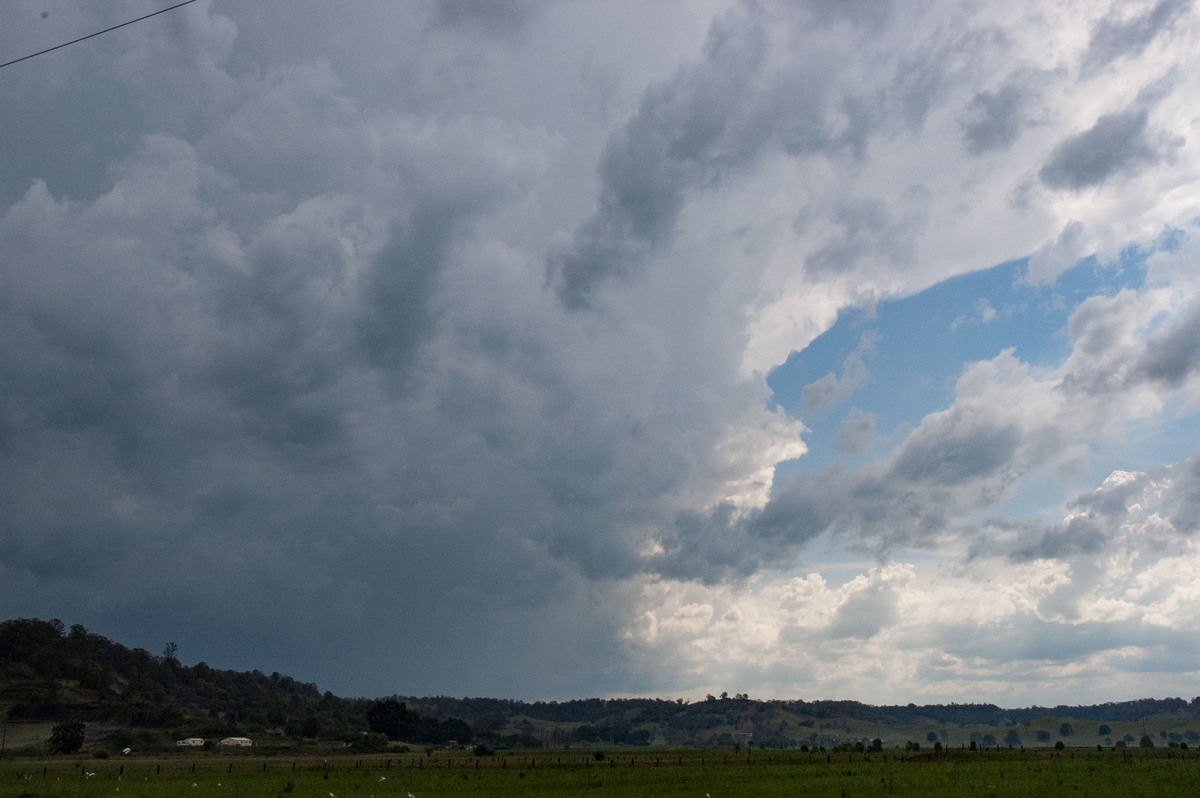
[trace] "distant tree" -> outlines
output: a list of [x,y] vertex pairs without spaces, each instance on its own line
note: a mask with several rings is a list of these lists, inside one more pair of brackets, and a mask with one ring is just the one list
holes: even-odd
[[1058,740],[1055,744],[1055,749],[1060,751],[1065,749],[1065,745],[1062,740]]
[[938,736],[935,731],[931,731],[926,734],[927,742],[934,742],[938,741]]
[[365,753],[382,753],[388,750],[389,742],[385,734],[379,733],[365,733],[352,743],[352,747],[357,751]]
[[85,739],[84,724],[80,722],[59,723],[53,727],[49,741],[49,749],[51,754],[68,754],[77,752],[82,746]]
[[414,712],[408,709],[405,704],[394,699],[387,699],[374,702],[366,714],[369,727],[372,732],[383,733],[391,740],[403,740],[412,738],[415,734],[419,725],[419,716]]
[[1150,748],[1154,748],[1154,742],[1148,734],[1144,734],[1141,738],[1139,742],[1139,747],[1148,749]]
[[1100,724],[1097,731],[1098,736],[1107,736],[1111,735],[1112,731],[1111,727],[1107,724]]
[[1038,742],[1049,742],[1051,738],[1050,732],[1046,730],[1036,730],[1035,733],[1035,737]]
[[162,660],[164,664],[178,664],[177,656],[178,650],[178,645],[174,642],[168,642],[164,647],[162,655]]
[[309,715],[301,722],[299,732],[301,737],[310,738],[317,738],[321,732],[321,723],[319,718],[315,715]]
[[939,741],[935,741],[933,748],[937,752],[941,752],[943,749],[943,744]]
[[1065,722],[1061,724],[1059,731],[1061,736],[1066,737],[1073,735],[1073,726],[1069,723]]
[[1022,742],[1019,733],[1011,727],[1007,732],[1004,738],[1004,743],[1011,747],[1016,747],[1022,745]]
[[883,744],[882,739],[877,737],[872,741],[870,750],[873,752],[882,752],[883,748]]

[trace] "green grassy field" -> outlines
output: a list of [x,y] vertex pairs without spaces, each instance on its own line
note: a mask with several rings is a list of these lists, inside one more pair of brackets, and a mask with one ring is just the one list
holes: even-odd
[[468,756],[347,758],[292,760],[246,756],[186,758],[9,760],[0,762],[0,798],[117,796],[121,798],[240,796],[247,798],[319,797],[354,798],[472,796],[482,798],[582,796],[695,797],[814,796],[836,798],[876,796],[1074,796],[1135,798],[1200,794],[1200,756],[1193,750],[1105,751],[1070,749],[1066,751],[950,752],[943,754],[802,754],[798,752],[757,752],[748,758],[718,751],[653,751],[599,761],[579,753],[559,756],[542,752],[475,759]]

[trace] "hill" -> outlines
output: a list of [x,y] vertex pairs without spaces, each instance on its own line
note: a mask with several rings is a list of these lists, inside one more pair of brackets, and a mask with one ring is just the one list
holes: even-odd
[[644,698],[527,702],[493,698],[388,696],[375,699],[339,697],[279,673],[243,672],[180,664],[171,645],[160,655],[129,648],[75,625],[68,630],[59,620],[19,619],[0,622],[0,709],[7,725],[43,730],[32,737],[44,739],[53,723],[88,723],[89,739],[119,750],[135,737],[141,750],[172,748],[176,738],[248,735],[276,749],[337,742],[365,750],[382,750],[394,742],[441,746],[454,744],[509,748],[680,745],[719,747],[820,747],[880,739],[887,745],[1050,745],[1061,739],[1068,745],[1129,745],[1147,735],[1153,744],[1185,746],[1200,743],[1200,699],[1163,698],[1089,705],[1006,709],[990,704],[951,704],[875,706],[847,700],[753,700],[746,694],[713,696],[697,702]]

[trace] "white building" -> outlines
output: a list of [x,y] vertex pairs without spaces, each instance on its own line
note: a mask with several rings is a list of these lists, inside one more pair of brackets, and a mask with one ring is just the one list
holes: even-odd
[[202,747],[205,741],[201,738],[192,737],[177,741],[175,745],[186,747]]
[[248,747],[252,746],[252,742],[249,738],[243,737],[230,737],[222,739],[219,743],[220,746],[235,746]]

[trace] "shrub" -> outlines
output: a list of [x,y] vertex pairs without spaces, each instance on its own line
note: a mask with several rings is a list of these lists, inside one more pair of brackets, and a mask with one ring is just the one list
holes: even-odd
[[67,754],[77,752],[82,746],[85,739],[84,724],[80,722],[71,722],[67,723],[61,723],[54,726],[49,740],[49,749],[51,754]]

